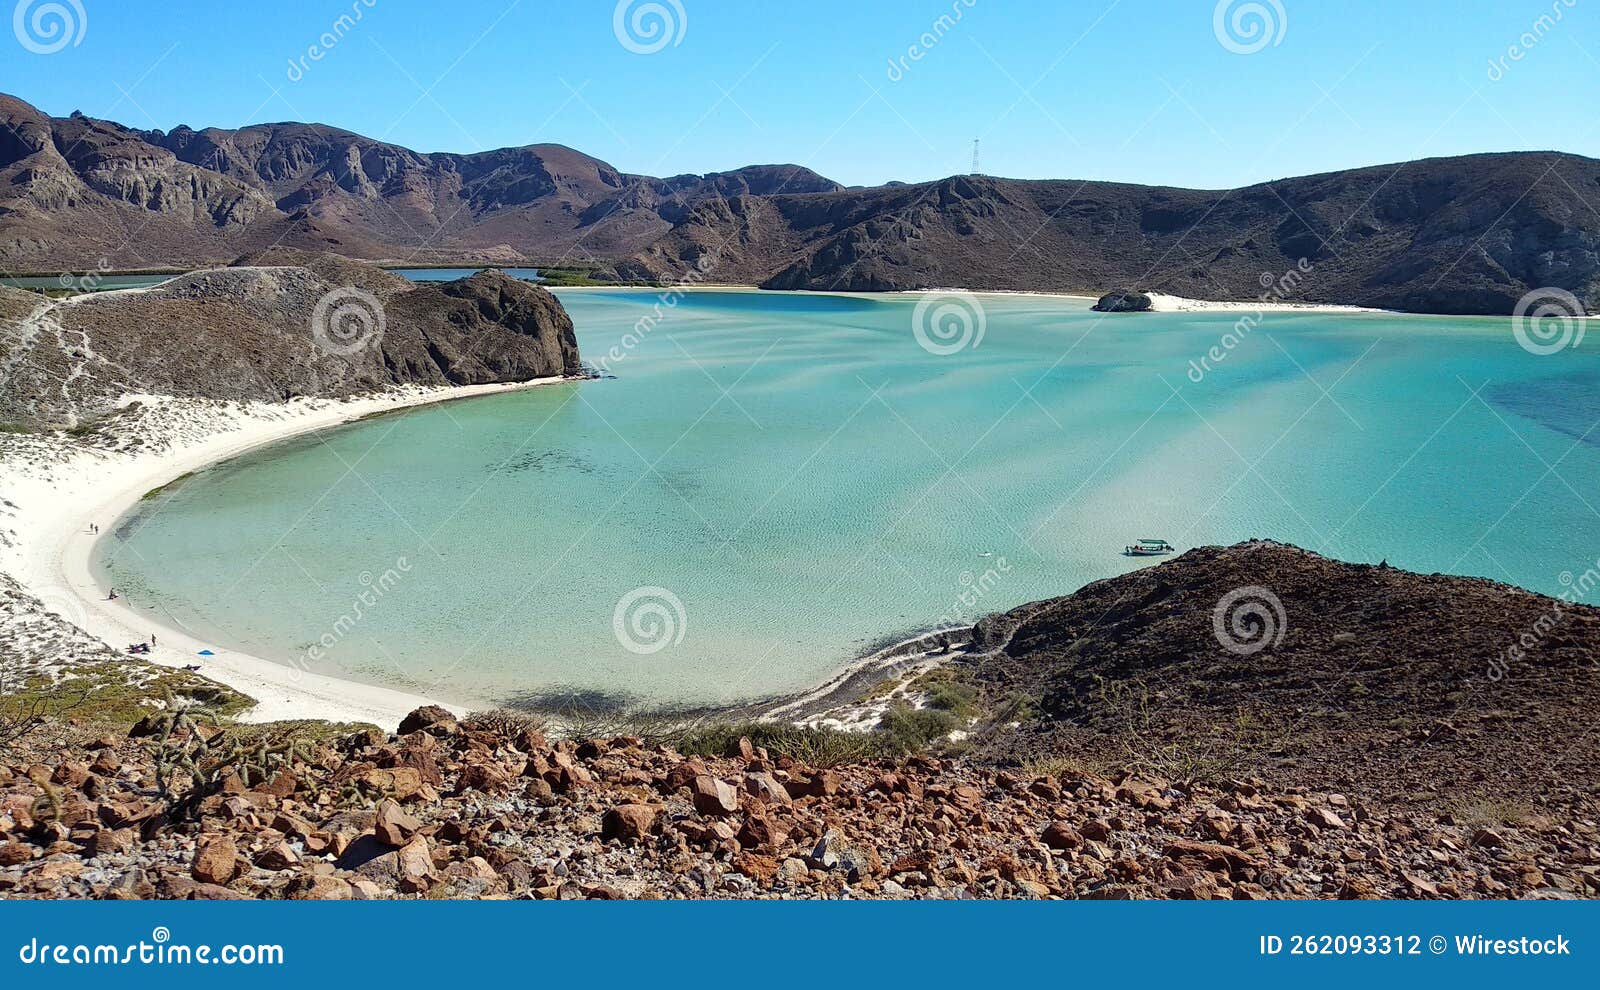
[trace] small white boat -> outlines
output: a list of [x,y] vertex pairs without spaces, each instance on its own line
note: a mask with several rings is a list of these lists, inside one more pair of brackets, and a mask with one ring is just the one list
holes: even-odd
[[1124,548],[1124,554],[1128,556],[1158,556],[1174,553],[1176,548],[1166,541],[1161,539],[1141,539]]

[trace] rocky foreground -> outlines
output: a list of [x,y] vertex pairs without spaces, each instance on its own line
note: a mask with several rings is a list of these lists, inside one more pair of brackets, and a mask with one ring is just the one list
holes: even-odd
[[[531,715],[500,710],[459,720],[440,708],[417,709],[391,735],[373,727],[303,723],[239,726],[226,717],[242,700],[186,683],[119,680],[91,692],[100,709],[58,706],[24,738],[0,738],[0,897],[81,898],[817,898],[1431,898],[1600,897],[1600,755],[1591,715],[1600,701],[1600,613],[1576,599],[1600,574],[1575,575],[1569,600],[1549,598],[1491,582],[1340,563],[1290,546],[1259,541],[1211,548],[987,619],[907,662],[906,673],[843,703],[881,713],[876,731],[844,733],[769,723],[668,725],[647,734],[556,739]],[[16,595],[7,642],[52,655],[88,649],[30,618]],[[86,680],[66,661],[33,671],[41,699]]]
[[[1259,781],[1228,781],[1203,788],[1129,776],[989,770],[931,757],[825,768],[801,763],[741,740],[728,756],[701,759],[633,737],[556,742],[510,716],[457,722],[441,709],[422,709],[395,736],[362,729],[321,744],[250,786],[244,764],[181,818],[153,794],[156,772],[141,739],[106,738],[38,764],[0,769],[0,895],[10,897],[355,899],[409,897],[653,898],[936,897],[1048,898],[1571,897],[1600,894],[1600,832],[1593,823],[1532,816],[1514,827],[1384,811],[1337,793],[1266,789]],[[155,718],[135,733],[163,731]]]

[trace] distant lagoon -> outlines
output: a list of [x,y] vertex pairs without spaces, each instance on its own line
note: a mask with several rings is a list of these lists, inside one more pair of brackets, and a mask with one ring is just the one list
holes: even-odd
[[1158,536],[1186,548],[1270,536],[1349,560],[1489,577],[1552,594],[1589,566],[1600,540],[1600,436],[1593,431],[1600,370],[1593,347],[1537,357],[1517,345],[1508,319],[1272,312],[1196,382],[1190,364],[1233,330],[1238,313],[1100,315],[1067,298],[985,296],[965,318],[916,297],[693,291],[665,310],[651,289],[560,290],[589,360],[615,352],[611,379],[534,389],[389,415],[275,445],[206,470],[144,502],[101,547],[97,570],[135,605],[156,607],[214,642],[329,673],[474,704],[505,701],[623,705],[722,704],[814,686],[877,644],[1073,589],[1150,563],[1119,554],[1131,539]]

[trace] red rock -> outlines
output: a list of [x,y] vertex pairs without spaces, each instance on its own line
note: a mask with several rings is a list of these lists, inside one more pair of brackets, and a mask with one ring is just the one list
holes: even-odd
[[421,827],[421,822],[403,811],[397,803],[390,799],[385,799],[379,806],[373,832],[379,840],[390,847],[400,847],[406,845]]
[[1084,837],[1064,822],[1053,822],[1044,829],[1041,837],[1045,844],[1051,848],[1061,850],[1076,849],[1083,845]]
[[22,843],[13,841],[0,846],[0,867],[15,866],[29,861],[34,857],[32,848]]
[[[305,875],[297,878],[286,889],[286,895],[289,899],[302,900],[349,900],[355,898],[356,894],[352,883],[338,877]],[[376,891],[376,886],[367,881],[356,881],[357,884],[370,884]]]
[[737,871],[763,884],[768,884],[776,877],[780,869],[780,862],[772,857],[748,852],[742,852],[733,858],[731,866]]
[[264,869],[277,871],[291,868],[299,864],[300,858],[286,842],[279,842],[266,850],[256,858],[256,865]]
[[788,841],[789,829],[767,814],[749,814],[738,834],[737,838],[741,846],[775,852]]
[[670,793],[691,785],[695,778],[706,773],[706,768],[698,758],[678,763],[668,771],[664,779],[665,790]]
[[694,807],[701,815],[716,816],[735,814],[739,807],[738,795],[732,786],[717,778],[707,774],[702,774],[694,779],[691,786]]
[[1346,825],[1342,818],[1331,810],[1316,807],[1306,810],[1305,819],[1320,828],[1333,829],[1344,829]]
[[458,728],[455,718],[449,711],[439,706],[431,705],[421,707],[413,711],[404,718],[398,728],[398,735],[405,736],[418,731],[425,731],[435,735],[453,734]]
[[1162,853],[1169,859],[1199,863],[1209,870],[1229,872],[1235,869],[1257,866],[1259,861],[1250,853],[1228,846],[1185,839],[1172,839],[1166,845]]
[[788,792],[770,773],[764,772],[746,773],[744,781],[745,792],[766,803],[784,806],[791,804],[792,800]]
[[218,837],[204,843],[197,849],[191,868],[191,874],[195,880],[208,884],[225,885],[235,876],[239,868],[237,847],[230,838]]
[[490,764],[475,763],[467,767],[461,776],[457,791],[475,790],[490,793],[499,793],[509,788],[506,777]]
[[418,835],[398,850],[398,870],[400,889],[409,892],[425,891],[435,878],[434,867],[431,851],[426,837]]
[[615,838],[629,843],[638,841],[648,836],[654,825],[658,812],[655,807],[641,804],[626,804],[614,807],[607,811],[602,821],[602,838],[607,840]]

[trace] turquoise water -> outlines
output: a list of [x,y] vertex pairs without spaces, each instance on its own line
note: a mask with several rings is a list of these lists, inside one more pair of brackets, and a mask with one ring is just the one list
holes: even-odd
[[[136,604],[159,609],[216,642],[318,670],[469,701],[568,697],[641,704],[729,702],[812,686],[875,644],[1054,594],[1149,563],[1119,555],[1130,539],[1161,536],[1184,548],[1261,536],[1287,540],[1347,559],[1491,577],[1549,593],[1562,590],[1561,572],[1587,569],[1600,545],[1600,430],[1592,434],[1600,376],[1593,346],[1537,357],[1516,345],[1509,320],[1274,313],[1227,350],[1237,314],[1102,316],[1071,300],[987,296],[979,346],[932,354],[913,334],[918,299],[696,291],[641,328],[659,301],[652,290],[561,290],[588,361],[606,361],[615,379],[547,387],[395,414],[287,442],[210,469],[146,502],[102,545],[101,572]],[[1215,346],[1226,356],[1205,374],[1190,366]]]

